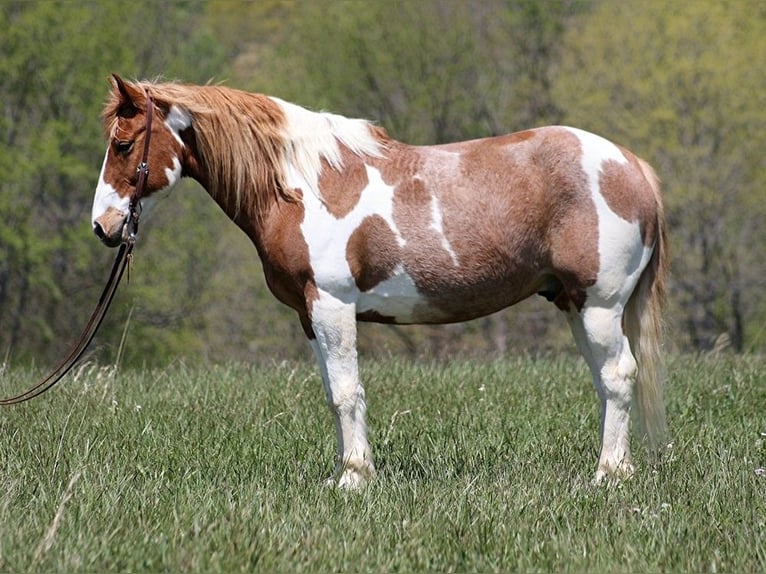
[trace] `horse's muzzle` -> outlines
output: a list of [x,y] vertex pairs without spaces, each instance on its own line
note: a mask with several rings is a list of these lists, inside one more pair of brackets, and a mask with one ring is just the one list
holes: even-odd
[[109,247],[116,247],[123,241],[126,230],[127,215],[123,212],[114,208],[110,207],[105,213],[93,221],[93,229],[95,234],[103,243]]

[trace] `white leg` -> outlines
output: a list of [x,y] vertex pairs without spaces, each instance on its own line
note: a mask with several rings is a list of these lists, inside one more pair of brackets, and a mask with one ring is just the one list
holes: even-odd
[[637,367],[621,325],[622,307],[612,308],[590,307],[586,306],[580,314],[570,313],[568,317],[575,340],[591,370],[595,388],[601,402],[601,448],[595,481],[599,482],[607,477],[629,476],[633,471],[630,449],[630,412],[633,388]]
[[[575,340],[576,345],[578,349],[595,378],[596,369],[595,368],[592,354],[590,350],[587,334],[584,327],[581,315],[576,311],[569,311],[566,316],[569,326]],[[599,393],[599,385],[597,384],[596,389]]]
[[335,419],[338,449],[335,473],[328,483],[344,488],[357,488],[374,477],[375,471],[367,435],[365,394],[359,378],[356,342],[356,313],[354,305],[345,304],[321,291],[320,298],[314,302],[311,314],[311,323],[316,339],[311,341],[319,364],[329,407]]

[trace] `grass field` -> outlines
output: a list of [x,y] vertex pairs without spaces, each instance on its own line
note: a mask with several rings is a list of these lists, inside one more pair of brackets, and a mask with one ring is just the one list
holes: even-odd
[[[749,357],[717,359],[677,358],[670,362],[667,394],[670,435],[660,463],[650,465],[643,448],[636,448],[637,475],[621,484],[590,486],[598,454],[598,405],[586,371],[578,359],[512,359],[487,363],[463,361],[437,365],[399,361],[363,363],[372,439],[379,476],[373,484],[359,493],[340,492],[321,485],[333,468],[334,434],[318,377],[312,365],[230,366],[191,369],[179,363],[162,370],[118,372],[90,365],[39,400],[0,411],[0,571],[92,572],[383,571],[594,571],[755,572],[766,568],[766,358]],[[27,387],[39,373],[7,368],[0,379],[3,396]]]

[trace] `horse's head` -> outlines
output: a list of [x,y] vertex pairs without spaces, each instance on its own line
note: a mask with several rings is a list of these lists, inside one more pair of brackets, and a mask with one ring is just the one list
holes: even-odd
[[[113,88],[103,116],[108,145],[92,208],[92,223],[95,234],[108,246],[114,247],[124,240],[129,232],[128,220],[131,205],[161,190],[171,188],[181,178],[184,146],[180,133],[192,124],[189,116],[177,107],[152,99],[142,85],[129,83],[114,75]],[[140,165],[145,159],[148,171],[141,186],[137,189],[140,179]],[[152,114],[146,113],[152,105]]]

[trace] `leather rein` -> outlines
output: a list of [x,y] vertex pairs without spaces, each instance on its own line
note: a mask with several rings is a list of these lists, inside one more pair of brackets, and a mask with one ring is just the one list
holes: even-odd
[[42,380],[24,392],[15,396],[0,399],[0,406],[12,405],[24,402],[39,396],[54,386],[68,373],[81,357],[89,345],[100,326],[112,301],[122,277],[132,260],[132,253],[136,240],[141,209],[140,201],[144,193],[149,173],[148,160],[154,105],[151,95],[146,92],[146,124],[144,145],[141,161],[137,168],[137,180],[135,189],[130,199],[128,213],[122,240],[106,285],[79,339],[64,359]]

